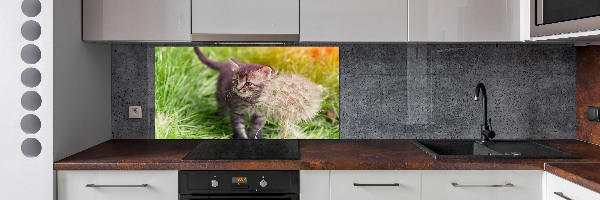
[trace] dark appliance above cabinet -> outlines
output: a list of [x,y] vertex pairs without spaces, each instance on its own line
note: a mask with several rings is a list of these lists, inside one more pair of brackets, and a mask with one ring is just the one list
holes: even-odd
[[[552,39],[556,39],[572,37],[577,37],[593,35],[597,35],[596,31],[600,30],[600,1],[596,0],[531,0],[531,37],[544,37]],[[553,35],[556,37],[547,37]],[[556,35],[565,35],[560,37]]]

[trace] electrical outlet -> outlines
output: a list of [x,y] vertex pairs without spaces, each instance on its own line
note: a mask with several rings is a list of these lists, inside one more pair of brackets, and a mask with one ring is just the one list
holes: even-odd
[[129,118],[142,118],[142,110],[141,106],[129,106]]

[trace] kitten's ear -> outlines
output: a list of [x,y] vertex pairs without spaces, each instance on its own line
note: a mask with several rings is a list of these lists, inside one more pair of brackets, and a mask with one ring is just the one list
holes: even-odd
[[241,64],[240,62],[232,58],[230,59],[232,66],[232,71],[234,71],[238,69],[239,67],[240,69],[240,64]]
[[271,76],[273,76],[272,69],[270,66],[265,66],[261,68],[260,71],[260,72],[264,74],[268,81],[269,80],[273,77]]

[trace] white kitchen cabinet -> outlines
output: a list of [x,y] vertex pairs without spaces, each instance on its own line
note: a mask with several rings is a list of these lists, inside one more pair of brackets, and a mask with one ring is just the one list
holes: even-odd
[[330,193],[329,189],[330,183],[330,170],[300,170],[300,200],[330,200]]
[[600,194],[588,189],[574,183],[561,178],[555,175],[545,172],[546,186],[544,193],[545,200],[563,200],[567,199],[576,200],[590,200],[594,199],[595,200],[600,199]]
[[423,171],[422,176],[422,200],[483,200],[514,199],[542,200],[542,181],[543,171],[531,170],[433,170],[429,171]]
[[530,6],[528,0],[413,0],[409,2],[409,41],[426,42],[468,42],[491,41],[522,41],[530,39]]
[[408,31],[408,0],[373,0],[369,1],[359,0],[302,0],[300,6],[300,41],[326,41],[349,42],[403,42],[407,41]]
[[390,200],[394,199],[413,200],[420,200],[421,175],[421,171],[414,171],[408,170],[402,171],[396,170],[392,171],[380,170],[373,171],[369,170],[353,171],[355,170],[331,170],[330,183],[331,200]]
[[282,40],[284,41],[291,40],[298,41],[300,13],[300,0],[240,0],[192,0],[192,41],[259,41],[263,40],[272,41]]
[[88,41],[190,41],[191,25],[191,15],[190,0],[87,0],[83,0],[83,24],[83,40]]
[[[144,171],[130,170],[64,170],[57,172],[57,192],[58,200],[129,200],[133,199],[156,200],[178,200],[178,172],[175,170],[148,170]],[[94,184],[96,187],[90,187],[90,184]],[[143,184],[147,184],[144,188]]]

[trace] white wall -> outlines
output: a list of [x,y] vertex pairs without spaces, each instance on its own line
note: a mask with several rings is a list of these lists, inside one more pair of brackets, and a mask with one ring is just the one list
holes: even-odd
[[[51,199],[55,197],[53,162],[107,140],[111,138],[111,110],[110,45],[85,43],[81,41],[81,0],[41,0],[41,11],[37,16],[28,17],[21,10],[22,0],[0,1],[0,23],[3,27],[0,31],[0,91],[0,151],[0,199]],[[28,41],[21,34],[21,25],[28,20],[33,20],[39,23],[41,28],[41,36],[36,40]],[[36,45],[41,50],[41,58],[38,63],[28,64],[21,59],[21,49],[28,44]],[[38,69],[41,74],[40,85],[30,88],[21,83],[21,73],[29,67]],[[40,130],[32,134],[25,133],[21,128],[21,119],[28,114],[35,114],[41,121]],[[21,105],[21,96],[28,91],[38,92],[42,100],[40,108],[28,110]],[[34,157],[26,157],[21,150],[21,145],[25,139],[35,139],[41,143],[41,153]]]
[[[22,0],[0,1],[0,42],[1,46],[0,51],[0,125],[1,129],[0,134],[0,199],[4,200],[19,199],[53,199],[53,171],[52,167],[53,161],[53,105],[53,74],[52,65],[53,61],[52,40],[53,34],[52,7],[52,1],[41,0],[41,11],[36,17],[27,17],[21,10]],[[21,34],[21,25],[28,20],[34,20],[41,25],[41,37],[33,41],[26,40]],[[36,64],[26,64],[21,58],[20,54],[23,47],[29,44],[37,45],[41,51],[41,59]],[[21,83],[21,72],[30,67],[38,69],[42,76],[40,84],[32,88],[27,87]],[[26,134],[21,128],[20,124],[22,117],[28,114],[34,114],[39,117],[41,123],[40,130],[34,134]],[[42,99],[41,105],[38,109],[31,111],[24,109],[21,104],[21,96],[28,91],[38,92]],[[37,140],[41,143],[41,153],[35,157],[26,157],[21,151],[21,145],[24,140],[30,138]]]
[[109,44],[87,43],[82,41],[81,12],[81,0],[54,0],[54,106],[54,162],[110,139],[112,135],[111,130],[111,58]]

